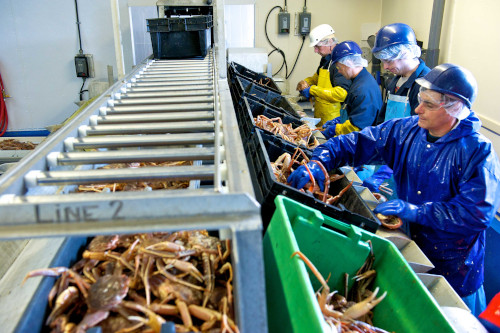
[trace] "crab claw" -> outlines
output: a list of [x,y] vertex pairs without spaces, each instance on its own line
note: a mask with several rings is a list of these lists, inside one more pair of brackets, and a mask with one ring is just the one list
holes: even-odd
[[378,286],[374,291],[371,296],[368,297],[362,301],[353,305],[346,310],[341,318],[343,320],[351,320],[356,319],[366,314],[374,307],[384,299],[387,293],[388,292],[384,292],[379,298],[375,298],[379,290]]

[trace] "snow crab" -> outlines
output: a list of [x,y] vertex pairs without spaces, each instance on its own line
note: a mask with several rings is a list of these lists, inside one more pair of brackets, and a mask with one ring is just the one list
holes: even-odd
[[218,238],[210,235],[206,230],[193,230],[168,233],[157,233],[125,235],[98,236],[92,239],[78,262],[70,268],[64,267],[45,268],[29,272],[23,281],[38,276],[59,277],[49,295],[49,304],[51,310],[46,322],[53,332],[84,332],[91,327],[100,326],[103,332],[160,332],[163,325],[169,322],[175,325],[176,332],[211,331],[234,333],[240,332],[234,320],[233,291],[232,283],[233,271],[230,256],[231,245],[229,240],[222,241]]

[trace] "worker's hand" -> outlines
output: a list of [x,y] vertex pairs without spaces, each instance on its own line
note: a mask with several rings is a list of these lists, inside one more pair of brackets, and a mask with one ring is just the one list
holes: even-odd
[[336,117],[338,118],[335,118],[324,123],[322,127],[325,129],[330,126],[333,126],[339,123],[340,123],[341,120],[340,117]]
[[304,80],[301,80],[297,85],[296,89],[297,91],[301,91],[307,88],[308,86],[309,88],[309,84]]
[[336,134],[336,128],[337,124],[335,124],[333,125],[328,127],[323,131],[321,131],[321,132],[326,139],[329,139],[335,136]]
[[[321,167],[316,163],[311,161],[305,165],[302,165],[296,170],[288,177],[287,181],[291,186],[295,188],[300,189],[304,188],[308,183],[315,181],[319,186],[321,191],[325,190],[324,189],[325,175]],[[312,176],[315,179],[311,179]]]
[[305,88],[304,90],[300,91],[300,94],[304,96],[305,98],[309,100],[311,98],[310,91],[310,87]]
[[418,206],[412,204],[407,202],[400,199],[395,199],[379,204],[374,210],[375,213],[379,213],[388,216],[393,215],[397,216],[406,221],[411,222],[416,222],[418,213]]
[[[372,175],[364,180],[362,184],[362,186],[367,187],[370,191],[375,192],[383,192],[385,191],[381,191],[381,185],[390,178],[393,174],[393,173],[392,169],[385,165],[383,165]],[[383,194],[387,194],[391,195],[390,194],[386,192]]]

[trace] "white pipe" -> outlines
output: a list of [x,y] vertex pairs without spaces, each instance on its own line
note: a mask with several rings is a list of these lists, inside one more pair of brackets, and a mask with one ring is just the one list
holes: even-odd
[[118,80],[120,80],[124,77],[125,73],[125,69],[123,57],[123,50],[121,34],[120,25],[119,5],[118,0],[110,0],[112,17],[113,28],[114,38],[115,54],[116,58]]

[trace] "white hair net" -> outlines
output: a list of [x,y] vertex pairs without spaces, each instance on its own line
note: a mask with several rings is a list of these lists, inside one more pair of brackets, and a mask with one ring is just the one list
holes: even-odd
[[338,62],[343,64],[348,67],[352,68],[357,67],[367,67],[368,63],[366,59],[362,58],[361,55],[357,54],[355,55],[350,55],[342,58],[338,60]]
[[396,45],[390,46],[380,51],[374,53],[374,55],[377,59],[384,60],[389,60],[387,61],[402,59],[412,59],[420,57],[421,53],[421,49],[418,45],[410,44],[400,44]]
[[[468,117],[470,113],[470,110],[462,101],[454,99],[452,103],[451,101],[448,105],[443,106],[448,114],[458,119],[458,120],[462,120]],[[449,98],[449,96],[445,95],[444,96]]]

